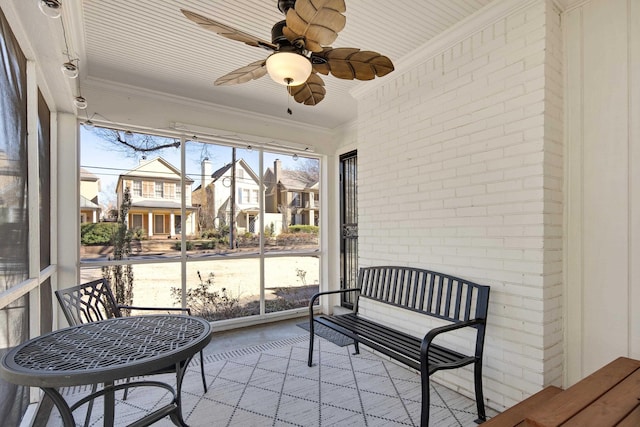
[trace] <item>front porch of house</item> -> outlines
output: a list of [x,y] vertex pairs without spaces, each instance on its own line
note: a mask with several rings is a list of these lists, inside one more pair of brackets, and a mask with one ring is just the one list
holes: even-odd
[[[137,75],[122,81],[109,81],[109,60],[85,51],[85,19],[96,24],[96,15],[82,11],[116,3],[63,0],[66,11],[57,22],[39,12],[38,1],[0,0],[3,57],[12,58],[0,72],[3,95],[0,149],[0,248],[3,284],[0,289],[0,354],[31,338],[66,326],[52,292],[100,276],[102,266],[131,265],[138,288],[133,302],[187,305],[188,290],[214,283],[219,296],[251,306],[251,314],[213,322],[215,335],[238,328],[227,345],[252,327],[301,314],[306,309],[281,303],[278,293],[299,287],[335,290],[354,282],[358,266],[397,265],[438,270],[491,286],[484,359],[485,404],[499,412],[550,386],[567,388],[618,356],[640,359],[640,163],[640,2],[633,0],[494,0],[409,54],[390,75],[350,90],[356,117],[333,128],[296,120],[311,114],[300,105],[300,116],[271,116],[198,100],[168,92],[170,85],[155,81],[153,88],[143,86],[147,76]],[[357,376],[345,389],[350,408],[325,401],[324,386],[338,388],[333,377],[308,379],[299,371],[270,372],[260,365],[260,358],[295,366],[305,342],[276,337],[273,348],[244,345],[239,366],[228,349],[209,349],[211,394],[221,390],[216,385],[234,386],[235,396],[204,395],[188,390],[189,410],[195,425],[214,416],[207,410],[220,408],[223,422],[238,423],[250,418],[288,425],[286,402],[296,401],[311,408],[296,420],[302,425],[307,413],[320,423],[330,408],[372,426],[381,421],[415,424],[412,393],[400,392],[392,407],[367,406],[382,396],[361,387]],[[128,217],[129,224],[145,229],[150,241],[169,240],[172,246],[160,255],[153,249],[126,260],[108,260],[108,253],[81,249],[80,221],[94,222],[100,215],[82,208],[81,173],[83,145],[95,143],[95,127],[130,135],[148,135],[171,139],[174,188],[140,185],[142,195],[171,193],[174,204],[159,212],[142,205]],[[316,161],[319,183],[312,198],[298,205],[301,223],[319,225],[318,235],[301,243],[292,232],[280,241],[265,234],[287,228],[293,222],[284,210],[267,220],[264,193],[242,218],[244,231],[255,232],[247,244],[215,235],[189,249],[190,213],[191,182],[201,173],[188,167],[214,147],[225,165],[236,156],[254,163],[258,182],[277,158],[294,170],[297,159]],[[2,383],[0,411],[12,425],[28,424],[43,396],[39,389]],[[437,377],[438,385],[460,393],[442,399],[447,421],[459,426],[466,410],[463,396],[473,395],[473,380],[462,370]],[[224,374],[226,369],[278,375],[279,381],[265,387]],[[340,358],[355,366],[372,360],[367,353],[356,360],[342,347],[319,344],[327,359]],[[59,67],[71,60],[66,41],[79,51],[82,72],[77,80],[62,76]],[[400,324],[412,335],[422,330],[391,307],[377,313],[383,321]],[[348,154],[354,158],[353,197],[343,195],[342,158]],[[351,303],[334,296],[321,299],[318,310],[327,313]],[[105,149],[100,167],[126,168]],[[176,18],[165,2],[156,2],[159,16]],[[384,383],[397,385],[405,371],[384,376]],[[78,109],[73,102],[80,89],[89,109]],[[374,377],[379,380],[390,365],[378,361]],[[135,46],[144,40],[133,37],[128,43]],[[274,399],[259,401],[262,392]],[[321,364],[324,373],[336,367]],[[356,222],[343,221],[348,213]]]
[[[185,377],[183,392],[183,414],[188,425],[196,427],[225,425],[231,427],[274,425],[281,426],[418,426],[420,417],[420,378],[418,374],[365,350],[359,355],[353,355],[353,346],[316,336],[316,365],[307,367],[308,332],[297,325],[308,321],[305,316],[233,331],[215,333],[212,341],[204,350],[206,376],[209,390],[203,394],[198,363],[193,362]],[[432,388],[431,425],[441,427],[475,427],[476,410],[475,401],[436,383]],[[116,407],[116,426],[123,426],[165,403],[168,397],[166,392],[140,388],[132,390],[125,401],[118,393]],[[65,398],[74,403],[89,392],[89,387],[77,387],[64,391]],[[100,402],[98,401],[89,425],[101,424]],[[60,427],[60,421],[55,409],[45,426]],[[175,385],[175,375],[169,374],[154,378]],[[79,408],[77,416],[79,420],[84,419],[86,408]],[[163,426],[173,425],[168,418],[156,424]],[[494,417],[497,412],[488,408],[488,418]]]

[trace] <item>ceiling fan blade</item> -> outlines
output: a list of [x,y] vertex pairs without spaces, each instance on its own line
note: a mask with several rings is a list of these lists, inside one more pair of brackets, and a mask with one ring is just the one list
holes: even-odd
[[228,85],[233,85],[243,83],[260,78],[267,73],[266,65],[266,60],[262,59],[233,71],[217,79],[213,84],[217,86]]
[[295,86],[290,86],[287,88],[291,96],[293,96],[296,102],[307,105],[316,105],[324,99],[326,92],[324,86],[324,82],[316,73],[312,73],[309,77],[306,82],[301,85]]
[[283,30],[283,33],[288,40],[292,42],[297,39],[304,38],[306,49],[314,52],[318,52],[322,51],[322,46],[329,45],[334,42],[338,34],[345,26],[346,22],[346,18],[342,13],[346,11],[346,6],[344,0],[297,0],[294,7],[288,10],[286,16],[286,26]]
[[[372,51],[362,51],[356,48],[338,48],[334,49],[330,48],[324,48],[322,52],[312,54],[313,70],[325,75],[331,74],[338,78],[351,80],[355,79],[360,80],[371,80],[377,77],[381,77],[393,71],[394,66],[391,60],[387,57]],[[314,57],[321,58],[321,60],[313,60]]]
[[180,9],[183,14],[190,20],[194,22],[203,28],[214,32],[226,38],[242,42],[248,45],[256,47],[261,47],[273,51],[277,49],[276,45],[266,40],[261,39],[249,34],[229,26],[213,20],[198,14],[184,9]]

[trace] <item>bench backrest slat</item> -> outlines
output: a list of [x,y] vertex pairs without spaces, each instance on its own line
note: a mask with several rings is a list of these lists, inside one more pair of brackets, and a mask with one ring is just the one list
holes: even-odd
[[489,287],[471,282],[467,280],[449,275],[428,270],[408,267],[377,266],[360,268],[359,280],[360,296],[430,315],[453,322],[466,321],[472,319],[486,319],[488,305]]

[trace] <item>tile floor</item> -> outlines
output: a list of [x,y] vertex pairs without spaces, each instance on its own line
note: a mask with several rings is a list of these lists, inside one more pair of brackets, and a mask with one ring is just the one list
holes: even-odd
[[[205,350],[206,375],[210,390],[204,395],[199,375],[199,367],[195,364],[187,373],[183,390],[183,415],[189,426],[318,426],[419,426],[420,408],[420,379],[418,375],[366,351],[353,355],[353,346],[339,347],[324,339],[317,338],[315,364],[311,369],[307,365],[308,333],[296,325],[302,318],[233,331],[215,333],[212,342]],[[475,426],[475,402],[439,385],[432,386],[431,426]],[[165,391],[136,388],[131,390],[127,401],[118,400],[116,404],[116,425],[127,425],[151,409],[164,405],[170,397]],[[69,402],[78,401],[89,389],[84,387],[65,390],[65,397]],[[98,399],[91,422],[92,427],[102,425],[100,401]],[[54,409],[47,427],[57,427],[62,424]],[[152,377],[170,383],[176,383],[173,375]],[[169,419],[163,419],[156,426],[173,426]],[[82,407],[75,415],[78,421],[84,419]],[[494,416],[495,412],[487,409],[488,416]]]

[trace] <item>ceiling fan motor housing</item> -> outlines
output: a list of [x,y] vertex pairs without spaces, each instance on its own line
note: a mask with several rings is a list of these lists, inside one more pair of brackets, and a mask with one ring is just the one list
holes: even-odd
[[300,54],[304,54],[304,40],[302,39],[291,42],[283,35],[283,29],[286,25],[286,20],[283,20],[276,23],[272,28],[272,43],[278,45],[278,51],[283,52],[295,52]]
[[278,0],[278,8],[282,13],[286,15],[287,11],[295,6],[296,0]]

